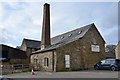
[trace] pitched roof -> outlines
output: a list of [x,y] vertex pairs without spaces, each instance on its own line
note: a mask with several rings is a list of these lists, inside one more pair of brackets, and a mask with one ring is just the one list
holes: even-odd
[[55,49],[61,46],[69,43],[79,39],[83,37],[84,37],[84,36],[87,32],[94,24],[94,23],[87,25],[83,27],[73,30],[63,34],[56,36],[51,39],[51,46],[48,47],[42,50],[39,50],[32,53],[36,53],[46,51]]
[[[1,53],[0,54],[0,58],[8,58],[21,59],[26,59],[27,57],[26,52],[19,49],[15,48],[2,44],[0,44],[0,52],[3,52]],[[2,54],[2,55],[1,56],[1,54]]]
[[76,39],[81,38],[84,36],[84,35],[89,29],[93,24],[94,23],[87,25],[83,27],[70,31],[60,35],[56,36],[51,39],[51,44],[55,44],[60,42],[63,41],[61,42],[67,41],[71,41],[71,39],[73,39],[78,38]]
[[33,40],[23,38],[25,39],[22,41],[25,41],[27,47],[30,48],[38,48],[36,49],[40,48],[41,41]]

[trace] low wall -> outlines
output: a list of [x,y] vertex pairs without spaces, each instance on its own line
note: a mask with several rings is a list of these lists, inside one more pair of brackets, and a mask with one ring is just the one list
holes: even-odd
[[21,72],[30,71],[30,69],[29,65],[23,64],[16,64],[12,65],[2,65],[1,68],[1,73],[2,75],[16,73],[17,72]]

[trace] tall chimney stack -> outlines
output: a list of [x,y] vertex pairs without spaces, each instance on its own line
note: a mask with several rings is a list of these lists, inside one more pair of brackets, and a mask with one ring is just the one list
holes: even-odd
[[43,18],[42,31],[41,44],[41,49],[43,49],[50,45],[51,45],[50,36],[50,5],[46,3],[44,4],[43,13]]

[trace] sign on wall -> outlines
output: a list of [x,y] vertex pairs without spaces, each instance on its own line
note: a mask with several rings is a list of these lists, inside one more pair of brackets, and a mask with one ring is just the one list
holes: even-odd
[[66,68],[70,68],[70,55],[65,55],[65,66]]
[[100,48],[99,45],[91,45],[91,50],[94,52],[100,52]]

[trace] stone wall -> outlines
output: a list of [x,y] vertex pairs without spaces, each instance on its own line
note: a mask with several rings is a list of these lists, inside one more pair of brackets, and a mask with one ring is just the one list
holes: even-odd
[[[82,40],[81,38],[81,42],[85,48],[86,49],[82,48],[84,49],[82,50],[85,56],[84,59],[85,57],[85,63],[84,61],[85,65],[87,65],[87,68],[92,68],[94,64],[98,62],[102,59],[104,59],[105,55],[105,43],[102,37],[98,31],[97,32],[96,27],[92,26],[90,29],[83,38]],[[100,51],[101,52],[95,52],[91,51],[91,45],[99,45]]]
[[[53,51],[49,51],[47,52],[40,53],[32,55],[31,56],[31,64],[35,66],[35,65],[39,65],[40,70],[39,68],[39,70],[46,71],[57,71],[55,70],[56,66],[55,67],[56,63],[55,64],[56,57],[55,59],[56,53]],[[46,56],[49,60],[49,65],[48,66],[44,66],[44,59]],[[34,59],[37,59],[37,64],[35,64]],[[54,61],[54,62],[53,63],[53,61]]]
[[120,41],[115,49],[115,51],[116,59],[120,59]]
[[[98,62],[102,59],[104,58],[105,48],[103,39],[101,37],[98,32],[97,32],[95,27],[92,27],[86,34],[82,39],[78,39],[78,40],[65,45],[58,48],[57,48],[56,52],[57,54],[56,53],[57,56],[56,71],[65,71],[74,70],[89,69],[93,68],[93,65]],[[93,43],[93,39],[96,39],[96,44],[100,46],[100,52],[92,52],[91,50],[91,46]],[[69,54],[70,56],[70,67],[69,69],[65,68],[65,54]]]
[[[80,65],[82,61],[81,58],[82,53],[81,52],[81,45],[79,41],[74,41],[76,42],[73,42],[69,44],[59,47],[56,51],[57,55],[56,53],[57,57],[57,61],[56,65],[57,63],[56,67],[56,71],[65,71],[74,70],[78,70],[82,69],[82,65]],[[69,69],[65,68],[65,55],[70,55],[70,68]]]
[[[44,52],[35,54],[34,53],[31,57],[31,62],[34,66],[34,58],[38,58],[37,65],[39,65],[41,70],[46,71],[68,71],[75,70],[88,69],[92,69],[95,63],[99,62],[102,58],[103,60],[105,56],[104,57],[105,51],[105,45],[104,45],[105,43],[103,39],[100,34],[94,26],[90,28],[88,32],[87,32],[83,38],[79,39],[68,44],[64,44],[64,45],[57,48],[55,52],[55,50],[53,51]],[[65,55],[70,55],[70,68],[65,68]],[[93,52],[91,49],[91,45],[98,45],[100,50],[99,52]],[[47,57],[49,58],[49,66],[44,66],[44,58]]]
[[5,63],[2,63],[2,67],[0,67],[1,75],[11,74],[15,73],[22,72],[30,71],[31,70],[28,64],[14,64],[12,65],[7,62],[3,62]]
[[1,75],[7,74],[11,74],[13,71],[12,66],[7,62],[5,62],[1,64],[3,66],[0,66],[1,70]]
[[20,48],[20,49],[26,52],[27,56],[27,60],[26,58],[27,64],[30,64],[30,54],[32,54],[32,48],[27,48],[26,43],[25,45],[25,41],[24,40]]
[[21,50],[26,51],[27,50],[27,46],[26,45],[24,40],[20,48]]

